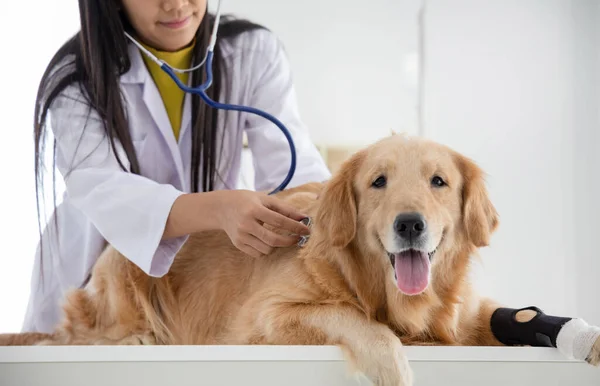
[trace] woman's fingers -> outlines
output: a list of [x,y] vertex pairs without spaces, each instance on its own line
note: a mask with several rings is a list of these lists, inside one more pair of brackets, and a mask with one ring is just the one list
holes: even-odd
[[257,223],[251,233],[253,235],[264,243],[271,247],[287,247],[296,244],[299,240],[298,236],[288,235],[281,235],[268,229],[265,227]]
[[300,236],[310,235],[310,229],[300,221],[307,217],[288,204],[277,198],[265,195],[261,195],[258,202],[254,201],[253,205],[248,205],[243,211],[237,212],[238,219],[233,227],[231,234],[236,235],[236,247],[252,257],[258,257],[269,254],[277,247],[288,247],[298,243]]
[[258,238],[251,234],[249,234],[244,237],[243,243],[247,246],[254,250],[258,253],[258,257],[272,253],[272,247],[271,247]]
[[252,257],[259,258],[264,254],[251,245],[256,243],[252,240],[254,237],[248,234],[245,235],[238,238],[234,244],[236,248],[243,252]]
[[274,211],[279,213],[287,218],[298,221],[300,221],[307,216],[303,214],[298,211],[292,206],[281,200],[275,197],[267,196],[263,202],[266,207]]
[[261,253],[252,247],[244,244],[245,245],[242,245],[238,246],[238,249],[252,257],[257,258],[261,257],[262,255]]
[[266,224],[270,225],[277,229],[285,230],[292,234],[304,236],[310,234],[310,230],[307,226],[300,222],[305,216],[300,215],[298,220],[290,218],[267,207],[266,207],[258,211],[257,215],[257,219],[261,221]]

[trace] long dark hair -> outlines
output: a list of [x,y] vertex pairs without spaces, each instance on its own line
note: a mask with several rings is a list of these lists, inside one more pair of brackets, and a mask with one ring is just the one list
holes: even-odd
[[[74,84],[79,86],[90,108],[95,110],[103,120],[105,134],[109,138],[115,155],[115,139],[123,146],[130,166],[128,172],[140,174],[140,167],[133,145],[119,87],[119,76],[127,72],[131,65],[128,53],[128,42],[123,32],[133,32],[124,13],[120,9],[117,1],[97,0],[79,0],[81,30],[65,43],[52,58],[40,82],[35,107],[34,128],[36,195],[39,222],[40,218],[40,193],[43,189],[43,178],[47,112],[53,102],[67,86]],[[212,109],[202,102],[198,96],[192,96],[192,146],[191,187],[193,192],[214,190],[218,152],[216,148],[218,131],[217,122],[218,110]],[[193,52],[193,62],[197,63],[203,58],[207,48],[215,18],[207,9],[196,36],[196,42]],[[265,27],[243,20],[235,19],[229,16],[222,16],[219,28],[219,40],[231,38],[244,32]],[[218,99],[224,86],[220,80],[224,70],[221,48],[218,43],[214,50],[213,69],[213,83],[207,94],[213,99]],[[202,68],[193,72],[191,77],[194,85],[202,83],[205,75]],[[55,154],[52,158],[52,185],[55,192]],[[126,170],[123,161],[118,159],[121,169]],[[202,181],[199,180],[200,165],[202,165]],[[54,141],[53,150],[57,147]]]

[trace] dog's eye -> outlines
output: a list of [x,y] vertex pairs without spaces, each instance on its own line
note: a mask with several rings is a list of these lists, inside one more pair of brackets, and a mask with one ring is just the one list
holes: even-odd
[[442,187],[446,185],[446,183],[442,178],[438,176],[434,176],[431,180],[431,182],[432,186],[437,187]]
[[376,188],[381,188],[385,186],[387,181],[386,177],[382,175],[383,176],[379,176],[374,182],[373,180],[372,186]]

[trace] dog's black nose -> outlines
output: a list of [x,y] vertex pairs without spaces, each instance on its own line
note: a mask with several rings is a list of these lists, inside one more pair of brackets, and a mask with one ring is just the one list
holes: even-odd
[[423,234],[427,227],[426,222],[423,216],[418,213],[414,212],[412,213],[404,213],[397,216],[395,220],[394,227],[397,233],[401,238],[408,239],[414,239],[418,237]]

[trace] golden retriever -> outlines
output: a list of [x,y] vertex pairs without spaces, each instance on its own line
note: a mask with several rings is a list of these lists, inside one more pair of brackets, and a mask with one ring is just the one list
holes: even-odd
[[[412,385],[412,373],[402,345],[417,344],[442,345],[501,345],[490,329],[490,316],[500,306],[491,300],[479,297],[472,289],[467,276],[471,258],[478,248],[488,245],[491,235],[498,225],[498,215],[488,196],[482,171],[474,162],[449,148],[428,140],[393,134],[354,154],[326,184],[311,183],[279,193],[280,197],[312,217],[311,235],[304,247],[279,248],[264,258],[251,258],[236,249],[223,232],[209,232],[192,235],[177,256],[169,273],[161,278],[151,278],[111,247],[99,258],[88,287],[69,292],[64,307],[65,318],[53,334],[20,334],[3,336],[3,344],[158,344],[211,345],[220,344],[337,345],[342,349],[352,366],[370,378],[377,385]],[[587,361],[596,364],[600,361],[600,339]]]

